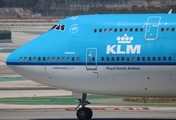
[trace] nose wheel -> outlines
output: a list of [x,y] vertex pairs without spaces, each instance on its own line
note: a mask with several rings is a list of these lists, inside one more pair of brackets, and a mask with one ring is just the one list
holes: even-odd
[[[92,110],[90,108],[84,107],[89,104],[91,103],[88,101],[86,101],[87,94],[84,93],[82,96],[82,99],[77,100],[79,101],[79,105],[76,107],[77,113],[78,114],[76,114],[78,119],[81,120],[90,120],[92,118],[93,114]],[[82,106],[80,109],[79,106]]]
[[87,107],[84,108],[80,108],[77,112],[77,118],[80,120],[90,120],[92,118],[92,114],[93,114],[91,109],[89,108],[85,108]]

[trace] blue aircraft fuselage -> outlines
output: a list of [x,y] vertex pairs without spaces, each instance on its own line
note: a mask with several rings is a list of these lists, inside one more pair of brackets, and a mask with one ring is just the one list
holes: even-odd
[[77,16],[71,17],[64,19],[57,23],[57,25],[63,26],[62,30],[61,28],[56,29],[56,26],[47,32],[23,46],[18,49],[23,49],[23,51],[17,49],[14,53],[18,53],[13,58],[15,62],[12,63],[7,60],[7,64],[30,65],[96,65],[176,65],[175,53],[176,49],[175,45],[176,35],[176,14],[156,14],[138,15],[134,14],[130,15],[113,15],[95,15]]
[[37,82],[47,85],[63,89],[72,91],[74,96],[80,99],[80,104],[83,107],[77,111],[77,116],[79,120],[89,120],[92,116],[92,111],[84,106],[90,103],[86,101],[86,94],[88,93],[121,96],[150,97],[176,97],[176,27],[176,14],[143,14],[119,15],[111,14],[109,15],[89,15],[68,17],[68,18],[62,20],[55,25],[47,32],[35,39],[27,43],[16,50],[7,58],[6,62],[9,67],[21,75]]
[[68,17],[68,18],[62,20],[55,25],[47,32],[22,46],[16,50],[8,57],[6,62],[8,66],[21,75],[37,82],[64,89],[81,93],[91,93],[113,95],[140,96],[150,96],[154,97],[159,96],[176,96],[176,72],[176,56],[176,41],[176,14],[142,14],[120,15],[111,14],[113,15],[89,15]]

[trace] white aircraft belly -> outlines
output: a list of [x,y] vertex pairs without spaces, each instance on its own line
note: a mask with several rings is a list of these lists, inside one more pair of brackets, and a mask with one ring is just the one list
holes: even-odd
[[64,89],[81,93],[90,93],[110,95],[133,96],[148,96],[163,97],[176,96],[176,68],[173,66],[132,66],[130,67],[141,68],[138,70],[129,70],[128,67],[130,66],[120,66],[128,69],[120,69],[116,66],[110,66],[107,70],[107,66],[98,66],[96,70],[86,70],[86,66],[14,66],[14,70],[19,73],[23,76],[40,83]]

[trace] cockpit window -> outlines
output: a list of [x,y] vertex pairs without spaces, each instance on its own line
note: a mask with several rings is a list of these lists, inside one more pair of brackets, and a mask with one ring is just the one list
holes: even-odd
[[50,29],[63,31],[65,30],[65,26],[67,25],[61,24],[57,24],[59,25],[55,25]]
[[54,25],[51,29],[56,29],[54,28],[58,25]]

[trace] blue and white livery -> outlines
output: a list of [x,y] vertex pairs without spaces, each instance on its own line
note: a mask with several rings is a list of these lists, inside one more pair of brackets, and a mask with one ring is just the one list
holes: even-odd
[[107,14],[103,15],[86,15],[69,17],[60,21],[47,32],[22,46],[9,55],[6,61],[7,65],[16,72],[23,76],[40,83],[68,90],[73,91],[73,96],[78,96],[81,94],[80,104],[82,107],[77,112],[78,119],[83,120],[89,120],[92,116],[92,111],[88,108],[84,106],[89,103],[86,99],[87,93],[100,94],[106,95],[121,96],[150,97],[176,97],[176,14]]

